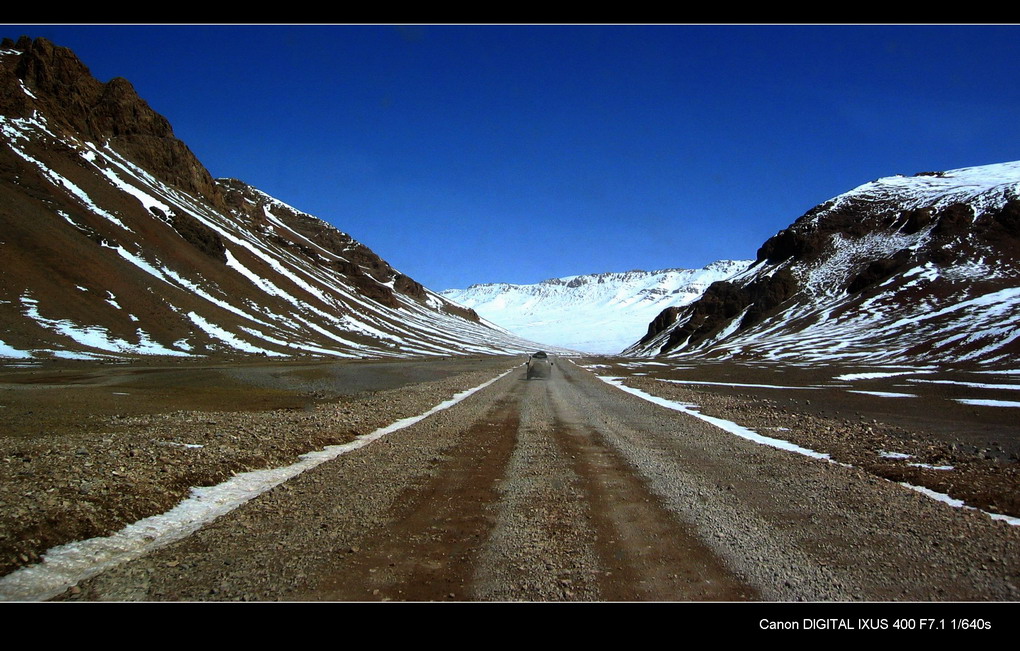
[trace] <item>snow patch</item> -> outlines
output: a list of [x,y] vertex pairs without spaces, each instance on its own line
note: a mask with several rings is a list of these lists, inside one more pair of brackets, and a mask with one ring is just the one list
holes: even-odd
[[853,393],[880,397],[895,398],[909,398],[918,397],[914,394],[902,393],[877,391],[855,390],[848,390],[849,393]]
[[968,399],[958,398],[954,400],[962,404],[977,406],[997,407],[1020,408],[1020,401],[1010,401],[986,399]]
[[30,352],[17,349],[7,344],[2,340],[0,340],[0,357],[4,358],[25,359],[30,359],[34,356]]
[[934,465],[923,463],[909,463],[908,465],[910,466],[934,470],[943,471],[949,471],[954,470],[954,466],[948,465]]
[[[177,350],[169,349],[151,340],[148,334],[140,329],[135,330],[139,340],[137,345],[112,336],[107,329],[97,325],[89,326],[82,326],[65,319],[52,319],[41,316],[38,307],[38,301],[26,294],[21,297],[25,315],[41,326],[71,339],[79,345],[115,353],[123,353],[148,355],[188,356],[188,354]],[[63,351],[70,355],[69,351]]]
[[888,372],[875,372],[853,373],[836,376],[832,379],[843,381],[849,381],[865,379],[876,379],[906,375],[910,375],[922,373],[934,373],[934,370],[912,370],[910,371]]
[[882,450],[878,451],[879,456],[883,458],[898,459],[905,459],[912,458],[913,455],[897,452],[893,452]]
[[286,356],[285,354],[261,348],[241,339],[234,334],[217,325],[210,322],[194,312],[189,312],[188,316],[191,321],[211,337],[220,341],[232,348],[245,352],[258,354],[259,353],[274,356]]
[[[947,504],[954,507],[972,510],[981,510],[967,505],[961,500],[953,498],[946,494],[935,491],[922,486],[918,486],[903,482],[897,482],[902,486],[918,492],[930,498]],[[1003,521],[1013,526],[1020,526],[1020,518],[986,511],[981,511],[993,519]]]

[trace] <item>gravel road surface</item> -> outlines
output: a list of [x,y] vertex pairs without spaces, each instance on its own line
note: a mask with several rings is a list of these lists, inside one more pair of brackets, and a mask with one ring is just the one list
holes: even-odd
[[[751,443],[687,415],[659,407],[613,387],[568,360],[559,359],[549,379],[526,380],[523,366],[457,405],[305,473],[252,500],[186,538],[78,584],[59,598],[77,600],[715,600],[825,601],[830,600],[1014,600],[1020,598],[1020,530],[974,511],[955,509],[863,471]],[[422,412],[470,382],[482,383],[480,371],[436,381],[401,410]],[[330,418],[313,422],[330,428]]]

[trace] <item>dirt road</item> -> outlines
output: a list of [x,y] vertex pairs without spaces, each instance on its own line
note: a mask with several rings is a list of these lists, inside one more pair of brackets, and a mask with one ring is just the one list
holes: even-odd
[[855,469],[762,446],[740,439],[687,415],[659,407],[610,386],[567,360],[557,360],[551,379],[526,380],[523,367],[453,407],[301,475],[251,501],[185,539],[81,583],[61,598],[116,600],[1012,600],[1020,598],[1020,531],[979,513],[955,509]]

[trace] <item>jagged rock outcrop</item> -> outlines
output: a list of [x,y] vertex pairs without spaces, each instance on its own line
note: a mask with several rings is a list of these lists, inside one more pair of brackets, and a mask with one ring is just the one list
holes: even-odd
[[125,78],[115,78],[104,84],[95,79],[87,68],[70,49],[54,45],[44,38],[30,39],[24,35],[16,42],[4,38],[0,49],[11,49],[22,53],[13,73],[32,94],[7,92],[0,110],[9,117],[29,117],[34,109],[40,109],[51,120],[95,142],[107,142],[117,151],[167,183],[202,196],[215,205],[222,206],[214,179],[185,144],[175,137],[169,121],[151,109]]
[[671,306],[662,310],[649,325],[646,335],[638,343],[643,344],[651,340],[661,333],[669,329],[676,321],[681,311],[680,306]]
[[[745,285],[738,285],[728,282],[713,283],[692,307],[683,323],[670,331],[663,350],[671,350],[681,344],[695,345],[718,333],[737,317],[741,317],[736,329],[738,332],[756,324],[784,301],[791,297],[797,284],[788,270],[781,270],[777,274],[750,282]],[[677,313],[673,318],[674,323],[680,317]]]

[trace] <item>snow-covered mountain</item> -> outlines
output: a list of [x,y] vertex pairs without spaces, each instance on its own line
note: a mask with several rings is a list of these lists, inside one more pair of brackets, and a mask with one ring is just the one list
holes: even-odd
[[684,308],[662,314],[648,335],[625,351],[632,355],[707,356],[815,362],[837,360],[873,363],[945,363],[1020,368],[1020,161],[953,170],[884,178],[862,185],[813,209],[763,244],[753,266],[730,280],[712,285],[701,299]]
[[751,261],[718,261],[698,270],[674,269],[581,275],[547,280],[537,284],[523,285],[501,283],[472,285],[466,289],[452,289],[441,292],[443,296],[474,310],[483,317],[523,337],[583,352],[616,354],[649,329],[648,323],[666,307],[685,305],[695,300],[714,282],[726,279],[747,268]]
[[285,356],[392,357],[534,351],[535,345],[484,322],[474,312],[450,302],[399,272],[348,235],[241,182],[213,179],[184,143],[175,137],[167,120],[152,110],[123,78],[99,83],[71,51],[38,38],[0,43],[0,357],[105,359],[143,355],[196,356],[215,354]]

